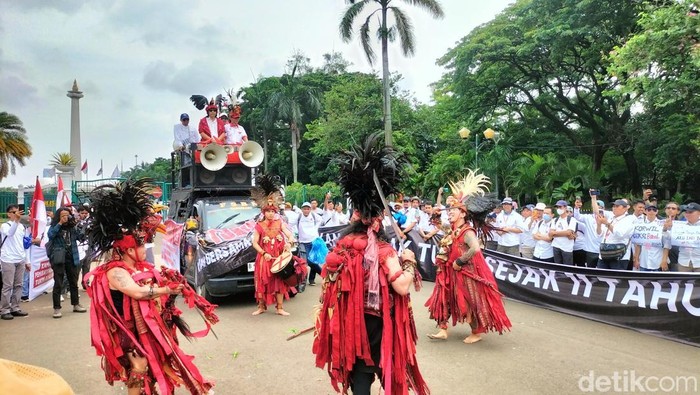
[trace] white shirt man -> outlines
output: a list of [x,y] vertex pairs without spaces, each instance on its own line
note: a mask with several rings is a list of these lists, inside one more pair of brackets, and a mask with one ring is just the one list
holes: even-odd
[[242,126],[236,123],[234,126],[233,122],[225,125],[226,137],[226,143],[234,145],[240,145],[244,143],[244,142],[248,140],[246,131]]
[[3,244],[0,253],[0,264],[3,279],[2,292],[0,298],[0,317],[4,320],[11,320],[16,316],[24,316],[29,315],[19,308],[19,302],[22,295],[22,287],[24,272],[26,268],[27,259],[24,244],[25,227],[20,223],[20,219],[23,214],[19,209],[17,205],[10,205],[7,209],[7,215],[10,220],[0,226],[0,240]]
[[198,133],[194,130],[190,128],[189,123],[189,118],[188,114],[184,113],[179,117],[181,122],[173,126],[174,142],[173,147],[179,149],[188,149],[192,143],[197,143],[200,141],[200,137]]
[[521,212],[522,217],[524,218],[522,224],[520,238],[520,253],[523,258],[533,259],[534,249],[536,242],[533,237],[532,230],[534,224],[541,214],[542,209],[544,208],[544,204],[542,203],[539,210],[535,210],[536,206],[531,204],[526,205]]
[[[686,247],[679,247],[678,266],[678,271],[685,272],[700,272],[700,248]],[[686,222],[682,223],[673,223],[673,227],[680,226],[700,226],[700,204],[693,202],[685,205],[685,214]]]
[[551,208],[544,207],[537,205],[542,208],[542,218],[535,221],[532,228],[532,232],[533,238],[536,242],[533,254],[534,259],[547,262],[553,262],[553,257],[552,240],[549,234],[549,230],[552,223],[552,212]]
[[618,199],[613,204],[613,218],[609,219],[604,216],[597,215],[597,234],[603,238],[601,243],[614,244],[624,244],[628,246],[626,253],[620,259],[613,261],[608,260],[604,261],[600,256],[597,267],[600,268],[622,270],[626,270],[630,257],[630,250],[629,246],[631,238],[637,219],[635,216],[628,214],[629,203],[622,199]]
[[521,216],[513,210],[513,202],[511,198],[506,197],[502,202],[503,209],[496,219],[495,227],[498,228],[497,232],[500,236],[498,243],[497,251],[516,256],[520,256],[519,252],[520,244],[520,233],[522,233],[523,221]]
[[298,235],[298,225],[299,217],[301,214],[294,211],[290,203],[285,203],[285,209],[283,213],[287,219],[287,221],[292,231],[296,235]]
[[575,218],[571,217],[567,209],[568,203],[563,200],[559,200],[556,204],[558,218],[554,220],[550,227],[550,231],[549,236],[552,237],[552,245],[554,256],[553,258],[555,263],[573,265],[573,258],[574,240],[576,233],[577,222]]
[[[575,207],[573,212],[574,218],[578,221],[579,231],[576,240],[575,249],[579,246],[585,251],[586,257],[586,267],[596,267],[600,249],[600,244],[602,240],[602,236],[597,234],[597,226],[595,214],[582,214],[579,207]],[[596,212],[611,217],[612,213],[604,211],[604,202],[596,199],[594,195],[591,204],[596,208]]]
[[661,240],[650,242],[634,243],[634,255],[633,264],[634,268],[643,271],[668,271],[668,252],[671,247],[670,236],[668,232],[663,232],[664,221],[657,218],[658,210],[657,205],[646,205],[645,210],[646,214],[642,220],[637,222],[633,235],[638,232],[638,227],[650,226],[652,225],[657,227],[661,236]]
[[299,243],[310,243],[319,236],[318,228],[322,225],[322,218],[311,211],[311,205],[306,201],[302,206],[302,213],[297,220],[298,231],[299,235]]

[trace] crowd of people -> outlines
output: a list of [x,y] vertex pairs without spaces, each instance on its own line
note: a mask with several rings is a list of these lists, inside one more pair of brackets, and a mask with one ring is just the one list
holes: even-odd
[[[662,207],[650,190],[645,191],[643,198],[638,200],[616,199],[609,205],[599,199],[599,191],[591,189],[587,203],[579,196],[571,203],[561,199],[551,205],[541,202],[523,205],[518,211],[518,204],[509,197],[504,198],[488,217],[491,228],[484,244],[484,248],[515,256],[547,262],[587,267],[622,270],[700,272],[700,249],[689,246],[672,245],[671,233],[672,227],[699,226],[700,204],[693,202],[683,205],[674,201],[668,201]],[[402,203],[394,203],[394,216],[401,225],[404,234],[414,229],[427,240],[436,234],[443,235],[448,223],[447,212],[452,202],[448,200],[445,207],[440,204],[442,190],[436,203],[416,197],[402,199]],[[642,234],[652,224],[658,230],[659,238],[652,237],[652,242],[632,243],[633,239],[646,236]],[[661,208],[665,215],[658,215]]]

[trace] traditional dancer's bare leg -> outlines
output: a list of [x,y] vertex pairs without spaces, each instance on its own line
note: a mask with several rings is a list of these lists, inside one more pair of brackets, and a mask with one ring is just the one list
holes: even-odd
[[265,312],[266,311],[266,307],[265,304],[259,302],[257,310],[252,313],[253,316],[256,316],[261,314]]
[[438,332],[434,334],[428,334],[427,336],[431,339],[442,340],[446,340],[448,337],[447,327],[446,323],[442,324],[442,322],[439,326],[439,328],[440,328]]
[[283,303],[284,295],[281,293],[277,293],[276,296],[277,301],[276,310],[276,314],[284,316],[289,316],[290,314],[283,309]]

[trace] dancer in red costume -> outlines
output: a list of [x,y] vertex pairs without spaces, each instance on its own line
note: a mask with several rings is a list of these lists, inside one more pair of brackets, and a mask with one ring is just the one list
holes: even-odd
[[217,117],[218,110],[217,106],[212,99],[206,107],[207,116],[201,119],[198,126],[198,130],[201,138],[200,144],[214,143],[223,145],[226,141],[226,137],[225,124],[223,120]]
[[428,334],[428,338],[445,340],[448,336],[447,328],[450,317],[454,327],[457,322],[468,322],[473,330],[470,335],[464,339],[464,343],[470,344],[481,340],[481,335],[489,331],[496,331],[502,333],[510,328],[511,324],[506,314],[496,282],[484,259],[477,234],[488,235],[490,230],[484,219],[498,203],[497,198],[485,196],[486,184],[490,183],[487,177],[475,174],[472,170],[464,179],[449,185],[456,197],[448,211],[448,216],[453,231],[442,238],[439,252],[436,258],[437,271],[434,290],[425,305],[429,308],[431,318],[438,322],[439,331],[435,334]]
[[294,237],[287,225],[283,222],[278,214],[278,207],[283,200],[280,192],[279,179],[269,175],[256,176],[256,187],[251,191],[251,195],[261,208],[264,215],[263,219],[256,224],[253,236],[253,247],[258,253],[255,264],[254,276],[255,282],[255,296],[259,307],[251,314],[255,316],[265,312],[269,304],[276,302],[276,314],[284,316],[290,315],[283,308],[283,298],[289,298],[289,292],[296,293],[296,289],[286,284],[283,279],[271,272],[271,266],[275,258],[279,256],[285,251],[290,251],[291,245],[295,242]]
[[400,260],[396,252],[387,241],[381,223],[383,216],[383,204],[372,179],[375,171],[385,194],[396,193],[395,186],[400,176],[399,171],[405,162],[390,148],[380,148],[382,133],[369,136],[364,145],[342,154],[338,160],[341,170],[340,184],[349,196],[356,211],[350,224],[343,232],[335,248],[328,254],[323,271],[324,280],[319,314],[316,322],[313,352],[316,356],[316,366],[327,369],[334,389],[346,395],[350,388],[354,394],[369,395],[372,382],[378,374],[386,395],[405,395],[410,390],[419,395],[430,394],[418,368],[415,348],[417,339],[409,295],[409,285],[415,281],[418,289],[419,280],[414,254],[406,249]]
[[[91,247],[102,253],[111,250],[111,260],[88,274],[86,278],[94,277],[87,289],[91,302],[91,338],[98,355],[103,357],[102,364],[106,380],[112,385],[116,380],[127,383],[128,394],[173,394],[175,387],[183,385],[193,394],[207,394],[213,384],[203,378],[193,361],[193,357],[184,353],[178,346],[176,328],[188,338],[206,336],[211,325],[218,321],[213,306],[194,292],[180,273],[166,268],[158,269],[145,261],[146,252],[143,241],[149,221],[143,221],[149,214],[150,204],[147,191],[153,187],[148,180],[129,181],[98,187],[91,194],[93,222],[87,230]],[[194,334],[180,317],[181,312],[175,305],[176,295],[183,295],[186,303],[190,308],[195,307],[203,313],[207,328]]]

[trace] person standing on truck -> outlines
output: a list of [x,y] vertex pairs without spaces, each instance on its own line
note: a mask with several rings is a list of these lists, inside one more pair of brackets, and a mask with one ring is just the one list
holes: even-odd
[[283,309],[283,302],[285,298],[289,299],[289,292],[296,293],[296,289],[286,284],[282,278],[272,273],[271,268],[273,261],[285,251],[291,250],[291,246],[295,241],[294,236],[278,214],[279,203],[281,196],[278,184],[279,180],[269,175],[256,176],[256,185],[250,194],[262,209],[264,217],[256,224],[253,235],[253,247],[258,253],[256,259],[254,272],[255,290],[255,296],[258,306],[252,315],[256,316],[265,312],[269,304],[276,302],[276,314],[284,316],[290,315]]

